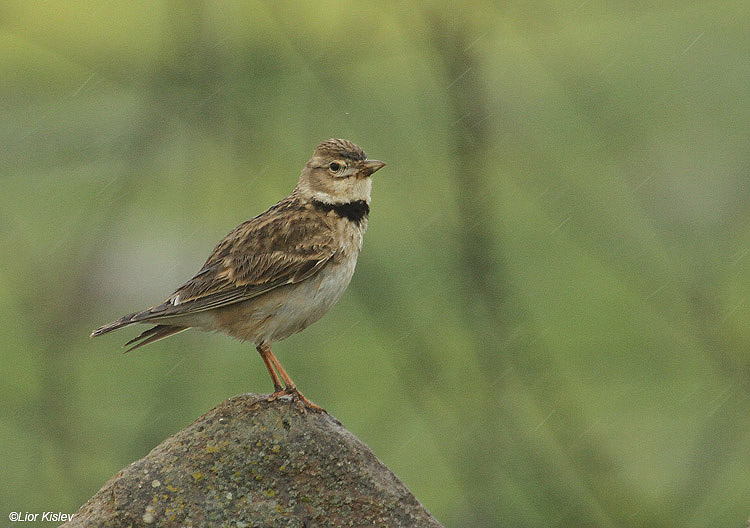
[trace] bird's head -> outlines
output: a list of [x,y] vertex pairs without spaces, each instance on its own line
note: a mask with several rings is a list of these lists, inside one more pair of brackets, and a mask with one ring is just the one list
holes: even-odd
[[330,204],[340,204],[363,200],[369,203],[371,188],[371,175],[387,164],[377,160],[368,160],[366,155],[360,147],[350,141],[343,139],[330,139],[318,145],[310,159],[306,164],[301,174],[296,191],[306,198]]

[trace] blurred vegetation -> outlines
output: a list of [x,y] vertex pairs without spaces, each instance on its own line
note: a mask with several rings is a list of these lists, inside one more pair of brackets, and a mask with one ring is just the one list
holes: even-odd
[[119,347],[139,329],[89,341],[92,328],[164,298],[198,269],[214,244],[234,226],[266,209],[290,191],[315,144],[329,137],[347,137],[390,165],[376,175],[370,226],[355,278],[344,298],[322,321],[273,348],[302,390],[364,440],[446,526],[681,526],[743,526],[750,513],[750,355],[750,67],[746,1],[684,3],[527,1],[499,3],[301,2],[32,2],[7,0],[0,14],[0,179],[0,351],[0,459],[3,463],[0,511],[74,511],[114,473],[230,395],[271,390],[267,374],[252,345],[191,331],[123,357]]

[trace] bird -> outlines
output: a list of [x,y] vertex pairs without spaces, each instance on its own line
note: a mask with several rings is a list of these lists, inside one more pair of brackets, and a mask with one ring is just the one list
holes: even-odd
[[290,194],[264,212],[239,225],[221,240],[197,273],[160,304],[124,316],[93,331],[91,338],[137,323],[155,325],[126,343],[127,352],[192,328],[223,333],[240,340],[252,342],[263,360],[274,386],[274,392],[267,397],[271,401],[285,394],[300,402],[303,406],[318,412],[324,412],[300,392],[272,351],[272,344],[303,330],[321,318],[338,300],[348,286],[353,275],[368,223],[373,174],[387,164],[368,157],[360,147],[347,139],[329,139],[319,144],[303,168],[296,186]]

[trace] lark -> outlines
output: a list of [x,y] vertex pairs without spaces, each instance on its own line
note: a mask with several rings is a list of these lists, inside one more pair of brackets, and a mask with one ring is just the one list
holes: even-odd
[[129,351],[192,328],[225,333],[240,340],[252,342],[262,358],[273,382],[274,390],[269,399],[289,394],[312,410],[323,411],[303,396],[271,350],[272,344],[303,330],[321,318],[337,301],[351,281],[368,223],[372,182],[371,176],[386,164],[381,161],[368,159],[361,148],[346,139],[330,139],[318,145],[303,169],[297,184],[291,194],[261,214],[237,226],[215,248],[197,274],[181,286],[163,302],[147,309],[129,314],[92,332],[92,338],[138,322],[155,325],[128,342]]

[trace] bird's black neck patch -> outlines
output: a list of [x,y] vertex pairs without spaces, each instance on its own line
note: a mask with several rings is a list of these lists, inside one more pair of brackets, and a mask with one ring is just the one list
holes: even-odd
[[361,221],[369,216],[369,206],[367,202],[363,200],[358,200],[346,203],[336,204],[322,202],[317,200],[312,203],[318,209],[327,212],[333,211],[341,218],[345,218],[360,225]]

